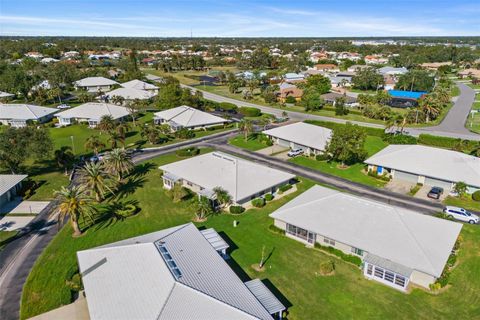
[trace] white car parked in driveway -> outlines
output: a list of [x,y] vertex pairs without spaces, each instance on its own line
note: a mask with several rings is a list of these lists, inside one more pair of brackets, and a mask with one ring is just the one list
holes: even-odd
[[480,218],[476,215],[462,208],[458,207],[451,206],[447,206],[444,210],[444,213],[450,218],[461,221],[470,223],[471,224],[476,224],[478,223]]
[[304,153],[304,150],[299,148],[298,149],[294,149],[290,150],[287,154],[288,157],[294,157],[300,155]]

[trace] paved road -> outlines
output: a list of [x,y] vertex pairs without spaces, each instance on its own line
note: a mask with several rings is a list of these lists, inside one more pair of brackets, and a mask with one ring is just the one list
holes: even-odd
[[[431,127],[413,128],[407,128],[408,133],[415,136],[425,133],[441,136],[474,140],[480,140],[480,135],[468,131],[465,127],[465,123],[475,96],[475,91],[469,87],[462,83],[457,83],[460,89],[460,95],[457,99],[447,115],[440,125]],[[272,114],[281,118],[283,110],[264,106],[248,102],[230,98],[208,92],[195,87],[183,85],[185,87],[195,90],[201,91],[206,99],[218,102],[227,102],[232,103],[238,106],[246,106],[259,108],[262,112]],[[310,120],[317,120],[341,123],[351,122],[365,127],[384,128],[384,125],[355,121],[351,121],[335,118],[310,114],[306,113],[291,111],[287,111],[289,117],[293,120],[299,121]]]
[[[28,229],[22,232],[20,236],[6,246],[0,253],[0,320],[15,320],[19,318],[20,304],[23,286],[35,262],[46,247],[58,232],[58,228],[56,224],[56,217],[53,213],[57,203],[54,201],[33,220]],[[133,161],[136,163],[189,146],[197,145],[208,142],[208,140],[221,138],[225,139],[238,133],[236,129],[223,132],[162,147],[144,149],[144,152],[134,155]]]

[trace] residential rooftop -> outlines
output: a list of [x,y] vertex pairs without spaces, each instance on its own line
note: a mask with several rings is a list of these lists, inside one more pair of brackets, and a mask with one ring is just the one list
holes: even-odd
[[108,115],[113,117],[113,119],[117,119],[122,118],[129,115],[129,111],[124,107],[112,104],[106,103],[101,103],[89,102],[67,110],[58,113],[56,116],[62,118],[90,119],[95,120],[100,120],[104,116]]
[[57,109],[39,106],[27,104],[0,104],[0,119],[26,120],[37,120],[41,118],[57,112]]
[[263,131],[264,134],[278,138],[318,150],[324,150],[332,134],[332,130],[319,126],[305,123],[301,122],[291,124]]

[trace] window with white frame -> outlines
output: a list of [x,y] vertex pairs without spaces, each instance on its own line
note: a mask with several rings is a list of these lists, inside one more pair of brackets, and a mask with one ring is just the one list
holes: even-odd
[[325,241],[323,242],[332,246],[335,246],[335,240],[325,237],[324,237],[323,241]]
[[309,243],[313,243],[315,242],[316,234],[307,230],[295,226],[290,224],[287,224],[286,233],[292,235],[308,242]]
[[363,256],[363,250],[353,247],[351,248],[351,252],[359,256]]

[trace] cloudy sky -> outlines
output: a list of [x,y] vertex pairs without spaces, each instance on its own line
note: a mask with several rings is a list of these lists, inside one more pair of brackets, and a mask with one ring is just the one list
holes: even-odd
[[457,36],[480,35],[480,0],[384,0],[380,1],[352,0],[335,1],[325,0],[268,1],[170,0],[0,0],[0,35],[136,36],[187,37],[192,32],[194,37],[208,36],[229,37],[281,37],[296,36],[319,37],[348,36]]

